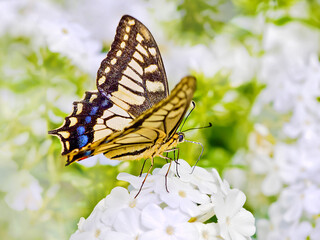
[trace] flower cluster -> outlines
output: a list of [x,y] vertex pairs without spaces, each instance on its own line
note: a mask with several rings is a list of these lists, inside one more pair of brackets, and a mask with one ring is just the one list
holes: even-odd
[[[275,196],[277,200],[270,205],[268,211],[269,219],[258,220],[257,233],[259,239],[304,239],[308,237],[313,240],[319,238],[320,232],[319,220],[320,208],[320,168],[319,164],[320,148],[320,104],[319,100],[320,92],[320,63],[315,53],[319,49],[316,44],[319,34],[300,24],[291,24],[280,28],[269,24],[264,47],[266,52],[262,59],[260,79],[266,84],[266,88],[262,91],[253,108],[253,114],[257,120],[253,131],[250,135],[248,144],[249,150],[243,157],[243,163],[250,166],[251,172],[248,177],[257,184],[247,188],[247,194],[252,198],[263,195],[267,197]],[[296,49],[301,49],[297,53]],[[308,48],[304,48],[307,44]]]
[[215,169],[208,171],[200,167],[195,167],[193,172],[188,163],[181,159],[176,163],[168,171],[169,164],[164,165],[161,169],[155,169],[152,175],[148,176],[139,195],[135,198],[141,186],[144,176],[138,177],[120,172],[117,179],[130,182],[129,191],[121,187],[114,188],[108,196],[100,201],[87,219],[81,218],[78,225],[78,230],[71,236],[70,240],[91,239],[186,239],[248,239],[255,233],[254,218],[252,214],[243,208],[246,197],[242,192],[236,189],[231,189],[226,181],[222,181]]

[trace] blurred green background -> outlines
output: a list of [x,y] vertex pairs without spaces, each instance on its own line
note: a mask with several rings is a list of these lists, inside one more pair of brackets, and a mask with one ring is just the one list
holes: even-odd
[[[320,11],[320,1],[228,0],[212,1],[208,0],[128,1],[83,0],[79,1],[0,1],[0,8],[0,143],[0,181],[0,239],[67,239],[76,229],[80,217],[87,217],[97,202],[103,198],[116,186],[126,184],[115,179],[119,172],[139,174],[143,161],[124,162],[115,166],[101,164],[100,159],[94,158],[95,166],[87,167],[76,163],[65,168],[65,159],[60,155],[61,147],[59,139],[48,135],[47,131],[59,127],[72,110],[72,102],[82,98],[85,91],[95,89],[95,74],[113,39],[117,23],[123,14],[130,14],[143,22],[154,35],[162,53],[171,88],[185,75],[191,74],[197,77],[197,90],[194,97],[196,108],[187,121],[185,128],[204,126],[211,122],[213,127],[203,130],[195,130],[187,133],[187,139],[200,142],[204,145],[204,152],[198,166],[217,169],[221,173],[230,166],[234,154],[240,149],[247,149],[247,139],[255,120],[251,115],[252,106],[265,84],[259,77],[259,63],[268,50],[264,44],[269,25],[281,28],[293,23],[300,24],[315,31],[319,31]],[[180,156],[193,166],[201,151],[199,146],[185,143],[180,145]],[[265,214],[265,210],[245,206],[255,214]],[[156,159],[157,166],[162,166],[166,160]],[[266,199],[267,203],[273,199]]]

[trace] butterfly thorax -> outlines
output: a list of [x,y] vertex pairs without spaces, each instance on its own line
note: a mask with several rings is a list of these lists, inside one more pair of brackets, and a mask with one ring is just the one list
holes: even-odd
[[170,139],[162,143],[161,144],[158,149],[155,155],[156,156],[162,156],[162,153],[166,151],[174,148],[177,147],[178,144],[184,141],[184,134],[180,132],[179,133],[175,133]]

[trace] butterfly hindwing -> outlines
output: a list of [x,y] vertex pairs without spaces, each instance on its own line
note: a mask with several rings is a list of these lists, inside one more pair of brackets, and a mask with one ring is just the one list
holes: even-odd
[[164,139],[166,141],[172,137],[176,133],[179,126],[189,106],[196,88],[196,80],[193,76],[188,76],[181,79],[181,80],[172,91],[169,96],[151,109],[150,109],[138,118],[133,121],[130,125],[134,127],[136,123],[136,125],[140,124],[146,128],[155,128],[163,131],[166,135]]
[[[63,126],[55,130],[49,131],[49,134],[57,135],[60,139],[63,146],[62,155],[68,155],[68,162],[72,159],[88,157],[92,155],[92,151],[88,150],[91,145],[113,132],[122,130],[128,123],[132,121],[132,117],[126,112],[117,106],[113,104],[110,100],[103,96],[97,91],[95,92],[86,92],[85,96],[83,100],[74,102],[74,108],[73,112],[70,116],[66,117]],[[78,154],[80,148],[82,154]]]
[[117,29],[115,38],[108,53],[106,58],[102,62],[97,75],[97,88],[102,94],[109,97],[112,102],[125,110],[132,116],[137,117],[157,103],[168,96],[168,85],[164,68],[160,53],[156,43],[149,30],[139,21],[132,17],[125,15],[121,19]]

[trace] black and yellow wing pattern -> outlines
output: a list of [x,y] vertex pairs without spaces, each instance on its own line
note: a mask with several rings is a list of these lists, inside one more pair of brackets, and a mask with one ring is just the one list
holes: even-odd
[[67,165],[75,161],[79,161],[88,157],[101,153],[111,159],[130,160],[160,156],[162,152],[175,146],[181,140],[176,132],[191,102],[196,85],[196,79],[190,76],[183,78],[169,95],[167,79],[160,53],[156,43],[149,30],[140,22],[131,16],[125,15],[121,19],[117,29],[115,38],[106,57],[102,62],[97,74],[97,91],[86,92],[83,100],[74,102],[74,109],[72,114],[65,118],[64,124],[58,129],[49,131],[49,134],[58,135],[63,145],[62,155],[67,156]]

